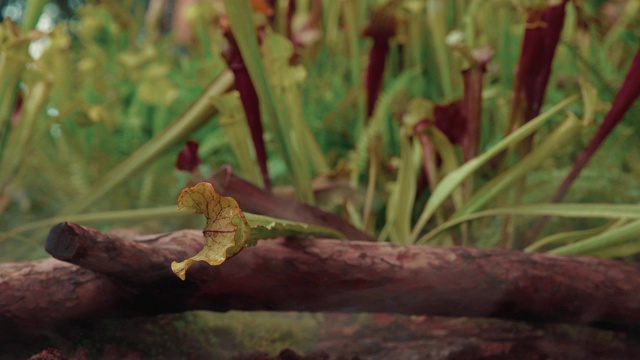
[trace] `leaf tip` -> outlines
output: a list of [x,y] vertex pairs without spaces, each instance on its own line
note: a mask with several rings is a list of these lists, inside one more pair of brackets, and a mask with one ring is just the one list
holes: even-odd
[[177,156],[175,162],[175,167],[179,170],[188,172],[192,173],[196,171],[201,162],[201,160],[198,155],[198,148],[199,146],[197,142],[192,140],[188,140],[182,149]]
[[186,278],[186,271],[190,265],[191,264],[186,264],[186,261],[179,262],[173,261],[171,264],[171,268],[173,273],[182,280],[184,281]]

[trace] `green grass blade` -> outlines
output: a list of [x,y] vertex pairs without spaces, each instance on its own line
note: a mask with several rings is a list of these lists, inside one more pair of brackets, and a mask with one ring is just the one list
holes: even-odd
[[[459,165],[455,149],[453,145],[442,131],[435,127],[432,127],[425,130],[431,139],[435,148],[442,159],[442,171],[445,176],[459,167]],[[463,194],[460,188],[456,188],[452,195],[453,202],[456,210],[462,207],[463,201]]]
[[[419,239],[418,243],[424,243],[429,241],[448,229],[463,223],[485,217],[510,215],[529,216],[550,216],[576,218],[594,218],[627,219],[640,220],[640,205],[618,204],[586,204],[576,203],[574,204],[564,203],[558,204],[534,204],[511,206],[481,211],[472,214],[466,215],[450,220],[435,228]],[[532,251],[540,246],[534,248],[530,247],[528,251]]]
[[[171,218],[194,215],[187,211],[180,211],[175,205],[167,206],[137,209],[100,212],[84,214],[57,216],[25,224],[0,234],[0,241],[17,237],[21,234],[30,231],[49,227],[61,222],[71,222],[84,224],[125,221],[141,221],[162,218]],[[254,233],[252,229],[252,238],[259,239],[286,236],[321,236],[332,238],[343,239],[344,235],[333,229],[291,221],[278,219],[266,216],[248,213],[244,213],[247,220],[251,226],[257,228]]]
[[18,122],[9,133],[5,149],[2,149],[2,155],[0,159],[0,189],[4,188],[10,180],[14,177],[20,166],[25,160],[25,158],[33,144],[32,143],[37,134],[42,130],[42,124],[37,123],[43,115],[43,110],[49,97],[52,85],[49,81],[40,81],[33,85],[29,95],[26,100]]
[[438,68],[438,75],[440,82],[440,86],[445,100],[451,100],[454,95],[450,77],[451,73],[451,58],[447,49],[445,40],[447,31],[447,18],[446,14],[447,10],[447,3],[439,0],[428,0],[426,3],[426,12],[427,22],[430,32],[430,36],[433,40],[434,57]]
[[587,254],[596,254],[600,251],[605,251],[625,243],[630,240],[639,241],[636,239],[640,238],[640,220],[636,220],[623,226],[609,230],[579,242],[563,246],[549,251],[550,254],[566,255]]
[[[0,146],[2,146],[2,139],[9,127],[13,109],[16,99],[16,87],[21,79],[26,63],[30,61],[27,52],[30,43],[26,37],[22,36],[7,43],[3,44],[3,48],[0,52]],[[9,23],[5,20],[5,24],[0,24],[0,32],[6,31]]]
[[[347,26],[345,35],[348,48],[348,56],[351,84],[352,88],[359,88],[362,84],[363,72],[361,68],[361,53],[359,43],[361,24],[357,15],[357,8],[358,2],[353,0],[348,0],[337,6],[342,7],[342,15]],[[366,117],[364,92],[360,91],[357,96],[355,116],[356,122],[354,128],[354,135],[357,137],[361,136],[365,127]]]
[[541,163],[553,155],[559,148],[571,143],[579,133],[581,126],[580,122],[573,114],[569,114],[566,120],[556,127],[557,128],[529,153],[529,154],[507,170],[487,183],[473,195],[471,199],[464,205],[464,207],[454,214],[453,218],[464,215],[467,215],[479,210],[495,197],[508,191],[510,186],[520,180]]
[[573,102],[578,99],[578,95],[573,95],[558,103],[545,112],[539,115],[510,134],[491,148],[477,157],[470,160],[459,168],[446,176],[439,184],[429,199],[414,228],[411,235],[411,239],[415,241],[429,220],[436,210],[464,180],[495,156],[514,144],[526,138],[534,132],[554,115]]
[[369,144],[375,137],[383,133],[384,121],[394,102],[401,93],[407,89],[410,83],[415,81],[416,77],[420,75],[419,69],[415,68],[407,70],[397,77],[391,83],[380,97],[370,121],[364,131],[364,136],[362,136],[356,145],[356,153],[358,164],[358,170],[360,171],[365,168],[367,164]]
[[22,23],[23,28],[25,31],[35,29],[36,26],[45,6],[50,2],[46,0],[31,0],[26,3],[26,8],[23,16]]
[[596,252],[592,253],[587,253],[584,255],[591,255],[600,257],[613,258],[618,258],[630,256],[640,253],[640,242],[635,239],[631,240],[618,245],[608,247],[604,249],[601,249]]
[[420,149],[418,144],[411,142],[410,135],[410,129],[402,128],[400,132],[400,163],[397,178],[391,191],[386,211],[386,221],[389,223],[390,237],[393,243],[403,243],[408,240],[411,227],[411,218],[416,192],[417,184],[418,166],[420,155]]
[[139,221],[159,218],[176,217],[174,216],[191,215],[187,212],[180,212],[175,205],[173,206],[168,206],[148,208],[100,212],[84,214],[57,216],[25,224],[0,234],[0,240],[5,240],[25,232],[45,228],[65,221],[85,224],[89,223],[110,222],[130,220]]
[[607,224],[590,229],[585,230],[569,231],[553,234],[540,239],[527,247],[523,251],[528,253],[536,251],[544,247],[548,247],[549,245],[573,243],[592,237],[601,233],[610,228],[619,221],[611,220]]

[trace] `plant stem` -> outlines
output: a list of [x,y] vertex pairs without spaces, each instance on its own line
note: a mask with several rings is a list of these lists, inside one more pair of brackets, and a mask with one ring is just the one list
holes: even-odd
[[154,137],[106,174],[92,189],[89,193],[80,195],[60,212],[58,216],[76,214],[85,210],[118,185],[142,169],[159,156],[171,146],[185,139],[194,131],[215,115],[216,111],[211,103],[210,98],[221,94],[229,89],[233,82],[233,74],[229,71],[225,71],[218,76],[201,95],[198,99],[160,133]]

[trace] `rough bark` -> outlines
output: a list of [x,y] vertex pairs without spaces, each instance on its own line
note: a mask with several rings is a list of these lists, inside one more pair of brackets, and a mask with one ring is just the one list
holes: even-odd
[[385,359],[444,359],[448,360],[461,359],[599,359],[637,359],[640,355],[640,346],[634,338],[628,334],[560,324],[541,324],[489,319],[427,317],[423,316],[404,317],[400,316],[374,315],[373,321],[344,324],[338,321],[334,326],[331,317],[326,318],[319,336],[319,343],[317,348],[328,354],[338,354],[344,358],[365,357],[370,360]]
[[188,272],[186,281],[182,282],[170,272],[169,263],[174,260],[180,260],[197,252],[203,243],[201,232],[191,230],[145,237],[131,241],[72,224],[62,223],[53,228],[47,241],[47,252],[76,266],[51,259],[33,262],[0,264],[0,319],[24,327],[44,327],[71,320],[112,315],[155,314],[200,309],[219,311],[240,310],[373,312],[431,315],[493,317],[546,322],[562,322],[633,331],[640,331],[640,269],[635,265],[616,261],[584,257],[567,257],[504,251],[490,251],[458,247],[438,248],[329,240],[281,240],[262,241],[255,247],[247,249],[218,268],[196,263]]

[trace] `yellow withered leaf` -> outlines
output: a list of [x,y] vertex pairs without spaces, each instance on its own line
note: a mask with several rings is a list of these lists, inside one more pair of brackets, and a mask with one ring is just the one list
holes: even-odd
[[203,233],[206,241],[205,246],[198,254],[181,262],[172,262],[171,267],[173,272],[184,281],[187,269],[196,261],[204,261],[213,266],[219,265],[242,250],[247,245],[250,238],[251,229],[244,214],[235,199],[219,195],[210,183],[202,182],[192,187],[183,189],[178,200],[178,209],[184,208],[198,214],[204,214],[207,220]]

